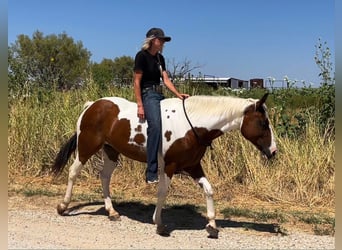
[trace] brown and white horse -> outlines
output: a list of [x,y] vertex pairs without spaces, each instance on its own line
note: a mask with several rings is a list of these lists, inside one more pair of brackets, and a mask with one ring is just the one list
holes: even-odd
[[[173,174],[183,171],[187,172],[204,190],[206,197],[208,223],[206,227],[210,237],[218,238],[218,231],[215,221],[215,212],[213,200],[213,190],[202,169],[201,160],[208,146],[216,138],[228,131],[239,129],[244,137],[252,143],[268,158],[272,158],[277,150],[275,141],[267,113],[265,103],[268,93],[259,100],[222,96],[191,96],[182,103],[181,99],[174,98],[166,99],[161,102],[162,126],[162,141],[159,155],[160,181],[158,185],[158,199],[152,219],[157,226],[157,233],[162,235],[167,233],[161,219],[161,212]],[[141,162],[146,162],[146,142],[147,136],[146,131],[147,123],[138,119],[136,103],[117,97],[107,97],[87,103],[77,122],[77,131],[61,149],[56,157],[52,170],[56,174],[61,173],[72,153],[75,152],[75,159],[69,170],[68,184],[64,200],[57,207],[58,213],[62,215],[66,210],[71,200],[72,190],[75,180],[84,165],[90,157],[102,149],[104,153],[104,166],[100,173],[103,191],[105,207],[109,214],[109,219],[119,219],[120,215],[113,208],[109,188],[111,176],[117,163],[119,154]]]

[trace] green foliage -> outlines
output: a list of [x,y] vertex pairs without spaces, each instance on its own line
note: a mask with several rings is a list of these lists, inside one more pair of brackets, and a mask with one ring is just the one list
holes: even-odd
[[8,63],[9,92],[13,95],[20,94],[20,90],[27,85],[33,86],[36,88],[42,88],[52,90],[56,88],[61,89],[69,89],[82,83],[85,78],[89,64],[91,53],[83,47],[82,41],[76,42],[65,33],[57,35],[50,35],[44,36],[42,32],[36,31],[31,38],[26,35],[19,35],[15,43],[8,47]]
[[25,72],[25,68],[23,63],[21,63],[15,59],[15,53],[13,49],[9,47],[8,48],[8,65],[9,69],[8,74],[8,86],[9,90],[8,92],[11,97],[15,94],[16,94],[20,96],[27,95],[27,93],[25,93],[28,84],[27,73]]
[[94,81],[99,87],[101,89],[105,91],[108,90],[109,86],[113,83],[114,73],[114,62],[110,59],[104,59],[98,64],[99,63],[94,63],[91,68],[92,76],[94,80]]
[[133,74],[134,60],[132,57],[126,56],[122,56],[120,57],[116,57],[113,62],[114,62],[114,77],[120,82],[116,82],[117,84],[122,85],[128,85],[132,84],[133,80]]
[[295,138],[301,134],[305,129],[305,119],[303,119],[303,114],[301,114],[302,108],[308,108],[301,106],[304,104],[295,105],[294,101],[297,95],[300,95],[300,93],[294,91],[294,89],[287,89],[285,90],[280,90],[272,92],[273,101],[277,103],[274,107],[274,111],[275,115],[273,117],[273,123],[277,131],[279,136],[287,136]]
[[118,57],[113,60],[109,59],[103,59],[100,64],[94,63],[91,68],[92,74],[94,81],[99,87],[101,89],[105,91],[109,90],[111,85],[121,86],[125,86],[132,85],[133,80],[133,75],[134,59],[128,56],[121,56],[123,57]]
[[316,45],[315,61],[320,70],[321,71],[319,75],[322,79],[321,86],[320,90],[321,90],[320,94],[318,98],[320,109],[318,119],[321,125],[321,130],[329,136],[334,136],[335,132],[335,79],[333,69],[333,64],[331,61],[331,53],[329,47],[327,46],[327,42],[322,43],[321,38]]
[[329,136],[334,136],[335,132],[335,84],[331,85],[323,85],[320,89],[319,101],[320,113],[318,117],[319,122],[321,131],[325,133]]
[[327,136],[334,136],[334,112],[335,108],[334,103],[334,95],[335,85],[326,85],[319,88],[298,88],[280,89],[273,91],[268,101],[268,106],[274,110],[273,123],[278,132],[279,136],[288,136],[294,138],[300,137],[304,132],[309,121],[309,116],[314,116],[317,121],[319,121],[321,134],[325,134]]

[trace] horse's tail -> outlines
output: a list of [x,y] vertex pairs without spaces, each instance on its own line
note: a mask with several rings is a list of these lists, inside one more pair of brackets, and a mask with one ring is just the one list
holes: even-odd
[[52,171],[51,171],[54,176],[58,176],[63,170],[69,159],[72,153],[76,150],[77,140],[77,134],[75,133],[68,141],[68,142],[63,145],[56,157],[53,165],[52,166]]

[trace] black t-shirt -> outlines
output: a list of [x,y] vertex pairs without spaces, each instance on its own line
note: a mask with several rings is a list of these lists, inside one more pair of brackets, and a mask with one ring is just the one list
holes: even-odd
[[[158,54],[154,56],[149,53],[149,52],[145,50],[141,50],[136,54],[135,59],[134,71],[140,71],[143,73],[141,83],[141,88],[149,87],[153,85],[160,84],[160,79],[161,75],[159,67],[159,61],[164,72],[165,68],[166,70],[165,64],[165,60],[163,56],[159,53]],[[159,60],[158,59],[159,56]]]

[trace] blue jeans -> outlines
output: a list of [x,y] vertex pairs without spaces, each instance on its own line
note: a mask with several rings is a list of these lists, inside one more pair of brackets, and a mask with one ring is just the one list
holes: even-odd
[[147,128],[147,163],[146,176],[146,180],[154,180],[158,178],[158,152],[160,144],[161,138],[161,118],[160,101],[164,99],[164,96],[160,93],[156,92],[153,90],[149,90],[142,94],[142,98],[144,109],[145,114],[145,118],[147,122],[148,127]]

